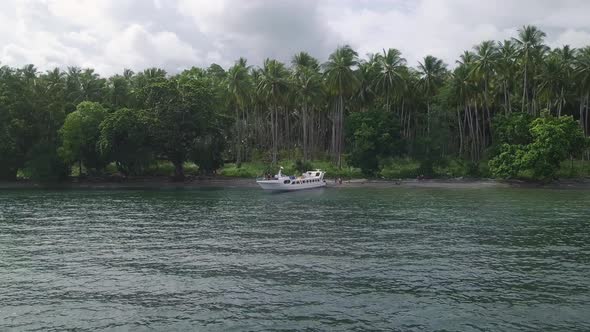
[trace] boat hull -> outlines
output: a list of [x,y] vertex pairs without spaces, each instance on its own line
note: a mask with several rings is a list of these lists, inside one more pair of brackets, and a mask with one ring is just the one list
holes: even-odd
[[303,190],[308,189],[321,188],[326,186],[326,182],[322,181],[309,183],[293,184],[285,184],[278,181],[273,181],[269,180],[267,181],[257,181],[258,184],[262,189],[272,191],[290,191]]

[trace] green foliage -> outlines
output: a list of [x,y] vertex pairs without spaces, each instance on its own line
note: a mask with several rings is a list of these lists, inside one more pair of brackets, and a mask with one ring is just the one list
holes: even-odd
[[223,168],[220,172],[220,175],[229,177],[248,178],[253,178],[261,176],[264,174],[271,172],[271,171],[267,165],[260,163],[243,163],[239,168],[233,163],[225,164]]
[[[16,179],[18,169],[23,167],[29,150],[36,140],[38,132],[36,124],[34,108],[32,95],[34,91],[30,87],[30,80],[25,75],[24,70],[16,70],[6,67],[0,67],[0,179],[8,180],[12,180]],[[30,75],[34,68],[27,67],[27,75]]]
[[386,179],[414,179],[422,175],[440,178],[476,177],[487,175],[487,170],[483,168],[481,164],[471,162],[460,159],[442,160],[436,163],[431,164],[431,173],[425,173],[423,166],[424,162],[409,158],[403,158],[401,159],[393,159],[383,160],[379,176]]
[[152,141],[157,155],[170,161],[175,165],[174,177],[181,181],[184,177],[183,163],[190,159],[190,155],[195,149],[195,143],[200,139],[207,141],[204,137],[213,129],[209,126],[217,124],[216,118],[217,96],[212,83],[208,78],[197,75],[189,70],[176,77],[166,80],[161,80],[148,84],[145,89],[150,90],[144,94],[151,96],[151,107],[146,111],[149,118],[149,129]]
[[31,149],[29,158],[28,158],[23,170],[23,175],[30,179],[41,182],[56,182],[67,178],[69,171],[69,167],[58,155],[55,145],[51,142],[40,142]]
[[153,152],[150,147],[150,139],[146,129],[149,124],[149,120],[144,112],[123,108],[107,115],[100,125],[99,149],[103,156],[116,163],[118,171],[126,175],[140,175],[153,159]]
[[216,133],[210,133],[199,137],[195,140],[193,148],[190,154],[190,159],[198,166],[202,174],[213,174],[224,165],[223,155],[226,145],[226,140],[221,131]]
[[361,113],[354,113],[349,116],[347,123],[347,131],[352,147],[349,160],[352,166],[359,167],[365,175],[372,176],[376,174],[379,169],[379,158],[389,157],[398,155],[403,152],[403,143],[399,134],[399,122],[393,113],[376,111]]
[[529,130],[533,117],[526,113],[512,113],[508,115],[499,115],[494,118],[494,141],[499,146],[506,144],[524,145],[529,144],[532,140],[532,136]]
[[465,163],[465,176],[474,177],[486,177],[490,175],[489,166],[487,162],[483,162],[477,163],[469,161]]
[[486,176],[487,171],[481,168],[486,163],[479,163],[467,160],[461,159],[443,159],[442,161],[433,166],[434,176],[444,178],[450,178],[469,177],[469,178]]
[[21,164],[21,159],[20,154],[14,140],[15,137],[10,134],[12,128],[4,122],[0,122],[0,180],[12,180],[16,179],[18,169]]
[[[282,161],[277,163],[284,168],[282,173],[291,175],[298,174],[311,169],[320,169],[326,172],[326,177],[331,178],[361,178],[363,175],[360,170],[360,169],[348,166],[344,166],[340,169],[332,163],[327,161],[312,161],[308,163],[303,163],[302,166],[303,172],[297,169],[297,162],[289,161]],[[221,170],[220,175],[231,177],[250,178],[258,177],[268,173],[275,174],[279,171],[279,166],[272,166],[268,164],[260,162],[248,162],[242,164],[240,168],[236,167],[236,165],[232,163],[225,164]]]
[[532,169],[535,178],[548,179],[555,177],[560,167],[560,163],[569,157],[582,152],[587,145],[586,140],[579,126],[570,116],[558,118],[553,117],[545,113],[542,117],[534,120],[530,128],[531,135],[533,136],[533,143],[529,145],[525,155],[523,156],[522,161],[524,168]]
[[87,169],[93,169],[99,172],[108,163],[99,151],[98,144],[100,133],[99,125],[108,113],[101,104],[94,102],[82,102],[77,106],[76,110],[68,115],[60,131],[62,139],[62,144],[58,151],[63,160],[70,165],[76,162],[81,162],[85,165]]
[[[548,179],[558,176],[585,174],[580,168],[563,166],[580,155],[587,144],[582,135],[589,133],[590,47],[575,49],[568,46],[552,49],[544,44],[545,34],[534,26],[523,26],[513,40],[483,41],[461,55],[451,74],[440,59],[428,55],[414,68],[407,65],[400,51],[391,48],[362,59],[350,46],[338,47],[323,65],[305,52],[295,54],[290,67],[276,60],[266,60],[261,68],[251,68],[242,57],[228,71],[215,63],[206,69],[193,67],[177,75],[170,75],[160,68],[150,68],[138,73],[126,70],[107,79],[99,76],[94,70],[71,67],[40,72],[31,64],[20,68],[0,67],[0,179],[15,179],[17,174],[41,180],[63,178],[63,163],[70,167],[78,163],[73,172],[102,172],[105,165],[117,166],[118,172],[132,175],[159,174],[183,178],[187,166],[192,173],[213,174],[219,169],[233,176],[256,176],[266,170],[276,172],[279,159],[287,172],[301,172],[313,166],[326,170],[329,177],[415,177],[419,175],[443,177],[484,176],[491,172],[498,177],[524,177]],[[232,165],[223,166],[224,160],[248,164],[245,171],[236,171]],[[547,107],[558,119],[545,115],[539,120],[540,107]],[[292,160],[321,160],[329,161],[298,163]],[[573,115],[580,123],[569,118],[564,115]],[[490,156],[494,157],[487,163],[481,161]]]
[[326,178],[341,178],[345,179],[362,178],[364,175],[360,168],[357,168],[349,165],[343,164],[341,168],[332,163],[326,162],[312,162],[313,168],[314,169],[318,168],[326,172]]
[[580,153],[586,148],[588,143],[577,123],[569,116],[558,118],[551,116],[546,111],[542,117],[536,119],[529,125],[529,131],[533,141],[526,145],[503,144],[500,153],[489,162],[490,169],[495,176],[506,178],[515,177],[521,172],[530,171],[534,179],[552,179],[556,177],[562,162],[568,158]]
[[311,162],[305,161],[305,162],[299,159],[295,161],[294,168],[297,172],[302,173],[306,172],[313,169]]
[[504,144],[500,147],[498,155],[489,161],[489,166],[493,176],[501,178],[515,178],[523,168],[523,163],[522,165],[523,158],[526,152],[526,147],[521,145],[516,145]]
[[430,177],[434,177],[435,175],[435,160],[430,158],[427,158],[420,161],[420,165],[418,169],[418,172],[420,176]]
[[[449,138],[447,128],[444,126],[449,122],[447,113],[443,112],[438,105],[434,105],[431,110],[430,121],[430,133],[425,133],[415,138],[413,142],[412,150],[410,156],[420,162],[420,166],[418,171],[420,176],[432,177],[437,176],[436,168],[442,168],[446,167],[447,158],[445,154],[446,144]],[[424,118],[422,121],[428,120]]]
[[407,158],[403,159],[396,159],[385,161],[380,172],[380,176],[386,179],[399,179],[416,178],[419,174],[420,163],[418,161]]
[[[169,176],[175,172],[175,167],[172,163],[168,161],[159,160],[153,162],[143,171],[142,175],[147,176]],[[183,170],[184,168],[185,175],[199,175],[199,167],[193,163],[185,162],[183,165]]]
[[570,159],[571,160],[566,160],[561,163],[560,169],[557,175],[560,178],[585,178],[590,177],[590,162],[586,161]]

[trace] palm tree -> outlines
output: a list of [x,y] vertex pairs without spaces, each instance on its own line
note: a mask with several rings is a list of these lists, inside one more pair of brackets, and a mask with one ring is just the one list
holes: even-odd
[[489,79],[495,72],[498,59],[498,53],[494,41],[488,40],[474,47],[475,51],[475,59],[471,74],[483,80],[484,90],[484,101],[488,115],[488,121],[490,120],[489,101]]
[[66,78],[66,82],[68,91],[68,97],[75,106],[82,101],[94,101],[98,102],[101,101],[102,93],[106,83],[106,80],[100,78],[98,74],[94,72],[94,70],[89,68],[82,70],[77,67],[69,67]]
[[545,33],[534,26],[527,25],[522,27],[518,32],[518,38],[511,38],[518,45],[518,54],[521,62],[523,75],[523,89],[521,111],[524,111],[526,101],[527,109],[530,113],[528,89],[528,78],[529,72],[534,65],[534,61],[538,57],[540,52],[543,47],[542,43],[546,35]]
[[293,79],[295,90],[295,96],[297,101],[301,108],[303,136],[302,138],[303,146],[303,158],[306,162],[309,157],[309,140],[308,129],[310,129],[308,121],[308,116],[309,106],[321,97],[322,92],[321,79],[319,71],[319,64],[317,60],[305,52],[300,52],[293,57],[292,64],[294,68]]
[[264,120],[265,115],[264,113],[267,108],[265,102],[266,101],[264,96],[259,88],[260,83],[262,76],[262,68],[252,68],[250,71],[250,75],[253,87],[252,96],[253,121],[254,123],[253,128],[255,132],[256,140],[258,147],[265,146],[267,147],[272,145],[268,143],[269,135],[266,134],[267,126],[264,125]]
[[60,91],[64,89],[65,87],[65,73],[63,72],[58,68],[54,68],[53,70],[47,72],[45,76],[45,81],[46,79],[47,83],[48,90],[55,91]]
[[133,77],[134,73],[131,69],[124,69],[123,73],[123,77],[128,80],[129,80]]
[[333,151],[336,157],[338,166],[342,167],[342,161],[341,154],[343,150],[343,140],[344,118],[345,98],[350,97],[356,90],[359,84],[358,79],[352,68],[358,65],[357,59],[358,55],[350,46],[346,45],[339,48],[329,56],[328,62],[324,64],[324,75],[328,92],[336,97],[336,110],[333,120],[332,138]]
[[537,88],[541,97],[546,101],[546,107],[550,112],[552,108],[558,104],[561,104],[560,95],[561,88],[565,82],[564,72],[561,59],[558,54],[554,53],[546,57],[545,61],[543,61],[541,69],[539,73],[536,77],[538,84]]
[[487,131],[485,127],[486,121],[489,132],[492,130],[489,97],[489,83],[490,77],[494,75],[497,66],[498,56],[497,50],[494,41],[485,41],[480,44],[475,46],[474,60],[471,69],[470,75],[479,85],[483,82],[483,101],[485,112],[482,111],[482,123],[484,124],[482,128],[482,139],[484,143],[487,142]]
[[442,60],[428,54],[423,61],[419,63],[418,69],[421,76],[421,82],[422,88],[426,96],[427,112],[427,133],[430,134],[430,108],[433,97],[437,94],[438,90],[443,84],[447,72],[446,65]]
[[293,56],[291,63],[296,71],[300,70],[303,68],[305,68],[314,70],[319,71],[320,67],[318,60],[310,55],[309,53],[305,52],[299,52]]
[[383,53],[376,56],[376,63],[378,67],[378,75],[376,79],[375,86],[376,86],[375,91],[384,95],[385,95],[386,101],[385,107],[386,111],[390,111],[390,104],[391,96],[397,89],[401,90],[404,82],[402,76],[403,71],[405,67],[406,61],[405,59],[401,57],[401,52],[396,49],[388,49],[387,51],[383,50]]
[[250,99],[251,89],[251,83],[249,73],[249,67],[248,67],[245,59],[241,58],[228,70],[226,78],[226,87],[230,94],[235,105],[236,129],[237,136],[236,139],[236,164],[237,168],[241,168],[241,144],[242,146],[241,130],[240,109],[244,110]]
[[151,79],[155,80],[165,78],[167,74],[167,73],[164,69],[152,67],[153,68],[144,69],[143,74],[147,79]]
[[37,77],[38,70],[37,69],[33,64],[30,64],[26,65],[21,69],[19,71],[22,75],[25,80],[28,81],[34,81]]
[[467,78],[469,73],[464,66],[458,66],[453,72],[450,76],[450,98],[453,98],[454,104],[458,106],[456,110],[457,114],[457,119],[459,138],[459,156],[462,156],[464,148],[464,129],[463,122],[461,118],[461,109],[464,104],[466,98],[465,93],[465,87],[464,83]]
[[289,84],[288,77],[289,73],[284,64],[276,60],[266,59],[264,62],[259,82],[257,88],[260,94],[264,96],[268,102],[266,103],[270,106],[271,116],[272,148],[272,161],[275,165],[277,161],[278,146],[277,148],[278,134],[278,110],[279,106],[285,99],[289,90]]
[[460,59],[455,62],[460,65],[465,65],[472,64],[475,60],[475,55],[473,52],[465,50],[459,57],[459,58]]
[[130,107],[130,98],[131,94],[130,79],[125,77],[125,72],[124,75],[115,75],[109,78],[107,85],[109,92],[108,100],[111,106],[115,109],[123,107]]
[[580,114],[580,124],[587,136],[588,134],[588,110],[589,106],[590,84],[590,46],[580,49],[576,58],[574,72],[580,95],[580,106],[579,110]]
[[[451,91],[459,109],[463,108],[463,120],[460,119],[461,115],[458,110],[458,126],[460,133],[460,145],[459,152],[467,150],[467,145],[470,146],[469,154],[473,163],[479,160],[482,147],[483,137],[483,131],[482,127],[479,123],[479,116],[477,111],[478,99],[477,95],[481,85],[474,79],[473,70],[477,56],[469,51],[465,51],[457,62],[459,65],[454,71],[450,79]],[[469,134],[462,138],[461,136],[466,130]]]
[[557,112],[559,118],[561,115],[563,106],[566,104],[566,97],[565,93],[567,90],[571,90],[572,87],[574,63],[577,50],[575,48],[571,48],[569,45],[565,45],[561,48],[554,49],[554,52],[560,60],[560,65],[563,72],[563,81],[561,85],[560,90],[558,104],[558,108]]
[[376,96],[375,89],[375,83],[377,80],[378,71],[379,69],[377,63],[377,56],[373,54],[368,54],[368,60],[359,60],[358,64],[358,68],[355,72],[359,82],[359,85],[351,100],[355,106],[355,109],[362,111],[367,110],[374,100]]
[[504,42],[500,42],[498,46],[499,57],[497,64],[497,72],[501,81],[504,100],[504,109],[505,113],[511,113],[511,103],[510,99],[511,93],[511,85],[514,79],[514,74],[517,70],[516,66],[517,50],[514,43],[510,40],[505,40]]
[[47,132],[46,134],[48,138],[54,135],[58,127],[64,119],[65,115],[64,105],[65,103],[65,73],[58,68],[53,68],[55,69],[46,72],[46,74],[40,76],[43,82],[42,101],[43,105],[41,106],[47,111],[43,113],[43,117],[47,116],[45,121],[47,126]]

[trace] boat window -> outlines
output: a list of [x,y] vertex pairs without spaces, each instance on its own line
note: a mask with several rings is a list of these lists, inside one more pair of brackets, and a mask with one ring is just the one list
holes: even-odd
[[284,184],[289,184],[290,182],[290,180],[284,180]]
[[318,172],[317,171],[316,176],[319,176],[321,174]]

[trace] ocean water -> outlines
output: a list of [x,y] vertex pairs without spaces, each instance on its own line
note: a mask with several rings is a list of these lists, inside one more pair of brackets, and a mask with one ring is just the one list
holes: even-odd
[[590,192],[575,190],[378,188],[322,189],[276,195],[250,188],[240,189],[170,190],[0,191],[0,331],[75,331],[298,330],[489,331],[590,331]]

